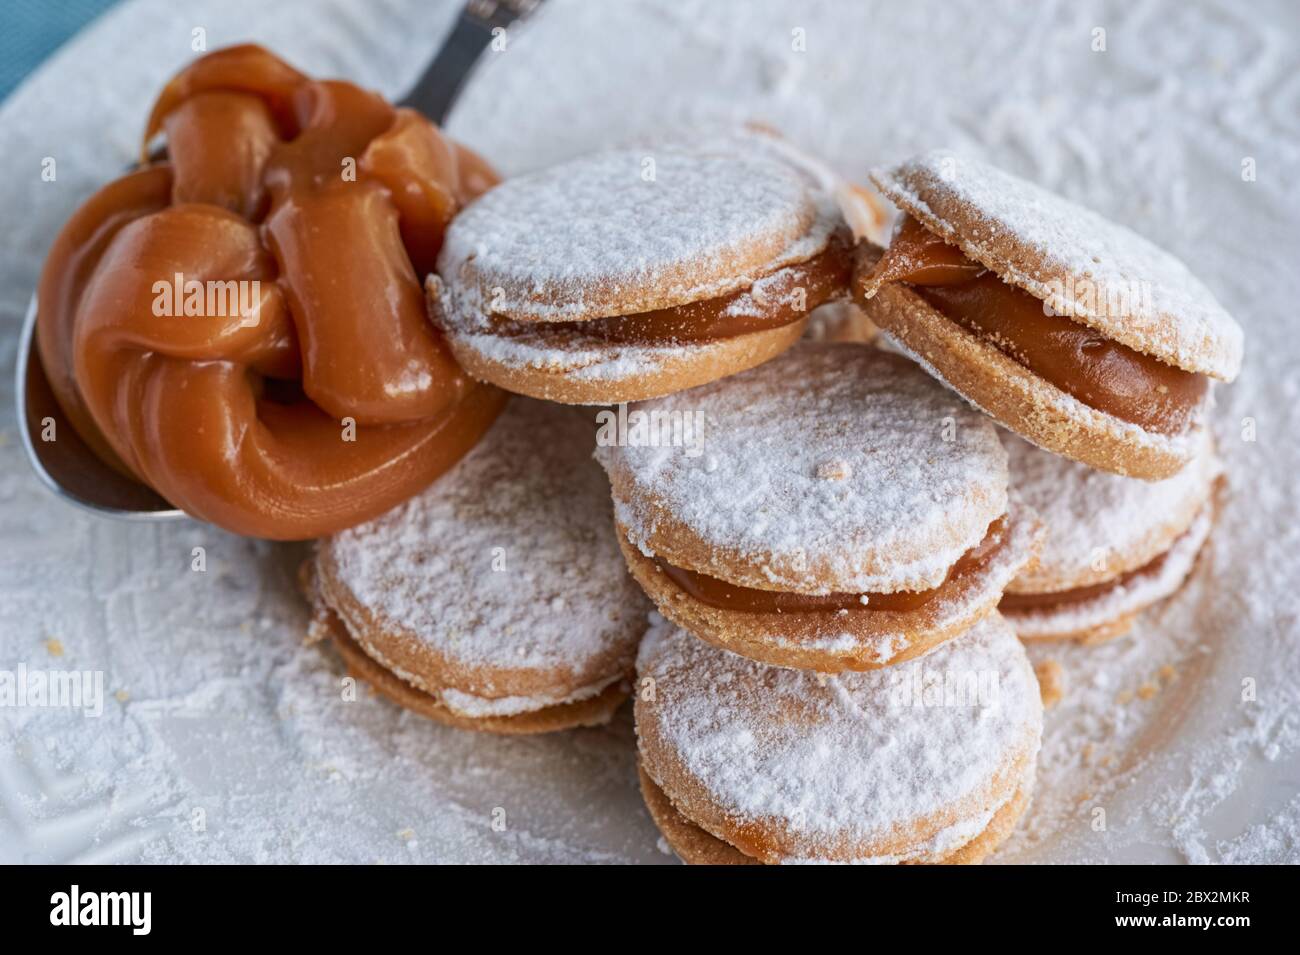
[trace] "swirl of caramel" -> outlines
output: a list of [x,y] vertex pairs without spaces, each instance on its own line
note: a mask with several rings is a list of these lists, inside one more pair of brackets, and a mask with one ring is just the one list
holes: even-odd
[[497,180],[482,159],[443,137],[430,121],[346,82],[311,80],[260,47],[239,45],[198,59],[166,85],[149,118],[144,145],[164,133],[168,156],[107,185],[83,204],[62,229],[45,263],[39,287],[38,348],[54,393],[77,431],[101,458],[196,517],[241,534],[276,540],[324,536],[378,515],[420,491],[474,446],[504,404],[505,394],[467,378],[428,319],[420,279],[432,269],[447,224],[462,205]]

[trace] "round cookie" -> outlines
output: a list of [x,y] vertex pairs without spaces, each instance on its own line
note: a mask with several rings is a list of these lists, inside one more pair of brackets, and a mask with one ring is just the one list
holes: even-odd
[[1241,368],[1242,329],[1180,261],[1129,230],[1034,185],[975,160],[934,151],[872,175],[875,184],[906,213],[887,252],[864,247],[855,270],[854,292],[870,317],[930,371],[1010,429],[1049,450],[1107,471],[1150,480],[1167,478],[1193,458],[1212,397],[1211,378],[1231,381]]
[[889,666],[926,653],[994,609],[1006,584],[1030,561],[1040,527],[1031,513],[1008,505],[1006,458],[991,421],[963,405],[906,359],[862,344],[803,343],[777,359],[734,378],[633,407],[622,444],[598,438],[597,456],[610,476],[620,546],[633,574],[664,615],[706,641],[766,663],[832,672]]
[[594,425],[576,411],[516,398],[477,448],[427,491],[377,519],[319,542],[305,582],[315,610],[313,634],[332,638],[353,673],[399,703],[449,725],[505,733],[531,733],[606,722],[624,698],[648,604],[625,570],[609,531],[611,511],[601,470],[591,461]]
[[1172,477],[1158,482],[1145,482],[1098,471],[1041,450],[1009,433],[1002,434],[1009,458],[1013,491],[1040,515],[1047,533],[1037,561],[1009,584],[999,608],[1023,639],[1076,639],[1093,644],[1127,633],[1139,611],[1175,593],[1186,580],[1213,524],[1215,490],[1221,479],[1222,468],[1206,431],[1192,462]]
[[681,141],[605,151],[502,183],[470,206],[452,223],[428,288],[433,316],[468,373],[512,391],[563,403],[605,404],[668,394],[750,368],[772,358],[799,339],[813,307],[846,293],[852,265],[852,237],[831,191],[793,149],[772,136],[752,132],[691,143]]
[[638,653],[635,713],[643,792],[650,812],[670,845],[689,863],[979,862],[1010,832],[1031,794],[1042,727],[1042,709],[1037,682],[1022,646],[996,613],[927,657],[886,670],[832,676],[768,666],[707,645],[662,619],[655,619]]

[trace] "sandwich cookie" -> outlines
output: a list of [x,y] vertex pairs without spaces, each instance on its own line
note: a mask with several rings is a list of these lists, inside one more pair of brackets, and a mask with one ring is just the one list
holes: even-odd
[[434,315],[459,361],[472,375],[515,392],[564,403],[595,404],[623,402],[667,394],[745,370],[779,354],[800,338],[813,307],[848,292],[852,238],[834,197],[810,166],[801,166],[793,149],[767,135],[714,137],[693,148],[679,142],[653,147],[609,150],[505,182],[468,207],[450,226],[429,291]]
[[315,609],[313,634],[331,637],[353,673],[400,704],[448,725],[501,733],[532,733],[605,723],[624,699],[648,605],[625,571],[609,531],[610,507],[601,470],[591,460],[593,426],[574,411],[516,398],[474,451],[424,493],[373,521],[320,541],[306,583]]
[[1048,453],[1005,433],[1013,490],[1040,514],[1048,532],[1037,562],[1012,581],[999,606],[1003,614],[1023,639],[1076,639],[1094,644],[1127,633],[1139,612],[1176,592],[1188,577],[1213,524],[1215,490],[1221,479],[1221,466],[1206,431],[1191,462],[1173,477],[1154,483],[1103,473]]
[[1180,261],[1131,231],[1025,181],[973,160],[934,151],[872,176],[875,184],[906,213],[883,256],[865,247],[857,265],[853,290],[871,318],[934,374],[1007,427],[1044,448],[1103,470],[1154,481],[1170,476],[1194,458],[1211,398],[1211,378],[1232,381],[1240,370],[1242,329]]
[[[1005,586],[1031,559],[1040,525],[1024,508],[1008,508],[1006,456],[990,420],[961,404],[907,359],[865,345],[804,343],[771,362],[731,379],[634,406],[645,426],[639,440],[596,449],[611,481],[619,544],[634,576],[665,616],[704,640],[766,663],[831,672],[889,666],[928,652],[994,609]],[[688,446],[670,440],[679,422],[697,438]]]
[[1024,650],[1010,628],[995,612],[931,655],[888,670],[828,675],[768,666],[707,645],[662,619],[653,622],[638,655],[635,712],[642,790],[653,819],[674,851],[689,863],[978,863],[1009,834],[1030,799],[1042,729],[1042,709],[1038,685]]

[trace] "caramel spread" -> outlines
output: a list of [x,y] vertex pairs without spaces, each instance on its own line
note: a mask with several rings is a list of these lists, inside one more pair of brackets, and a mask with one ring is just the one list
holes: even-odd
[[419,491],[474,445],[504,403],[504,395],[465,376],[427,317],[419,278],[432,269],[447,223],[463,203],[495,182],[494,173],[475,155],[443,138],[428,120],[347,83],[313,81],[259,47],[241,45],[200,58],[168,83],[151,114],[144,143],[164,133],[167,156],[102,188],[74,214],[53,244],[39,284],[38,348],[51,385],[74,427],[103,459],[188,512],[238,533],[283,540],[325,535],[377,515]]
[[1087,601],[1126,586],[1141,577],[1154,576],[1160,572],[1172,549],[1187,534],[1184,534],[1166,551],[1142,566],[1121,575],[1112,580],[1062,591],[1037,593],[1005,593],[999,605],[1002,610],[1031,610],[1062,607]]
[[498,318],[494,322],[494,332],[505,335],[583,335],[611,344],[647,345],[714,341],[790,325],[846,288],[852,272],[851,237],[846,233],[835,233],[821,253],[804,262],[782,268],[762,278],[751,287],[732,294],[654,311],[573,322],[521,322]]
[[1152,431],[1174,435],[1186,428],[1203,399],[1209,382],[1203,375],[1188,373],[1105,337],[1087,326],[1050,312],[1043,301],[1004,281],[923,226],[917,219],[906,215],[889,248],[872,270],[872,278],[906,283],[942,315],[991,344],[1008,357],[1090,407]]
[[950,569],[943,583],[927,591],[902,591],[891,593],[837,593],[814,595],[766,590],[737,586],[717,578],[658,561],[657,566],[677,587],[707,606],[730,611],[756,613],[832,613],[844,610],[907,612],[923,608],[958,580],[981,571],[1005,545],[1006,518],[999,518],[991,524],[983,540],[960,557]]

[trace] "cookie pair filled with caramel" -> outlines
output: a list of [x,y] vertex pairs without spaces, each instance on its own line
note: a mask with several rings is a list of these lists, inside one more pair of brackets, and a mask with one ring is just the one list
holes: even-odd
[[886,669],[832,676],[765,665],[708,645],[662,619],[653,623],[638,653],[635,713],[642,792],[651,815],[670,846],[685,861],[698,864],[893,863],[978,863],[1007,837],[1031,798],[1042,727],[1040,692],[1025,650],[996,612],[928,656]]
[[[1031,558],[1039,525],[1034,517],[1008,499],[1006,457],[991,421],[965,406],[908,360],[866,345],[806,343],[755,369],[716,383],[633,407],[652,426],[641,439],[597,449],[612,484],[618,540],[633,574],[665,616],[705,641],[767,663],[833,672],[884,667],[925,654],[994,610],[1005,586]],[[678,421],[696,440],[680,446],[672,440]]]
[[1172,477],[1151,483],[1102,472],[1038,449],[1013,435],[1004,433],[1014,491],[1039,514],[1045,526],[1045,538],[1036,563],[1022,571],[1008,587],[999,609],[1023,639],[1074,639],[1091,644],[1123,635],[1131,629],[1140,612],[1177,592],[1190,575],[1214,524],[1216,490],[1221,483],[1222,466],[1207,432],[1190,463]]
[[873,320],[929,370],[1005,426],[1046,449],[1101,469],[1153,481],[1170,476],[1194,458],[1211,400],[1211,378],[1231,382],[1240,368],[1243,336],[1238,325],[1181,262],[1133,232],[1034,185],[974,160],[934,151],[872,176],[876,184],[905,214],[884,254],[864,246],[856,268],[854,294]]
[[590,458],[595,435],[591,420],[573,410],[517,397],[475,450],[425,492],[377,519],[320,541],[305,574],[317,637],[331,639],[352,673],[401,705],[451,726],[510,734],[533,733],[605,723],[625,698],[648,605],[625,571],[609,531],[610,505],[600,470]]
[[814,307],[847,293],[853,238],[829,184],[815,165],[769,133],[751,131],[604,151],[504,182],[467,208],[452,224],[429,289],[433,313],[461,364],[474,376],[512,391],[559,402],[589,404],[622,402],[664,395],[742,371],[774,357],[798,340]]

